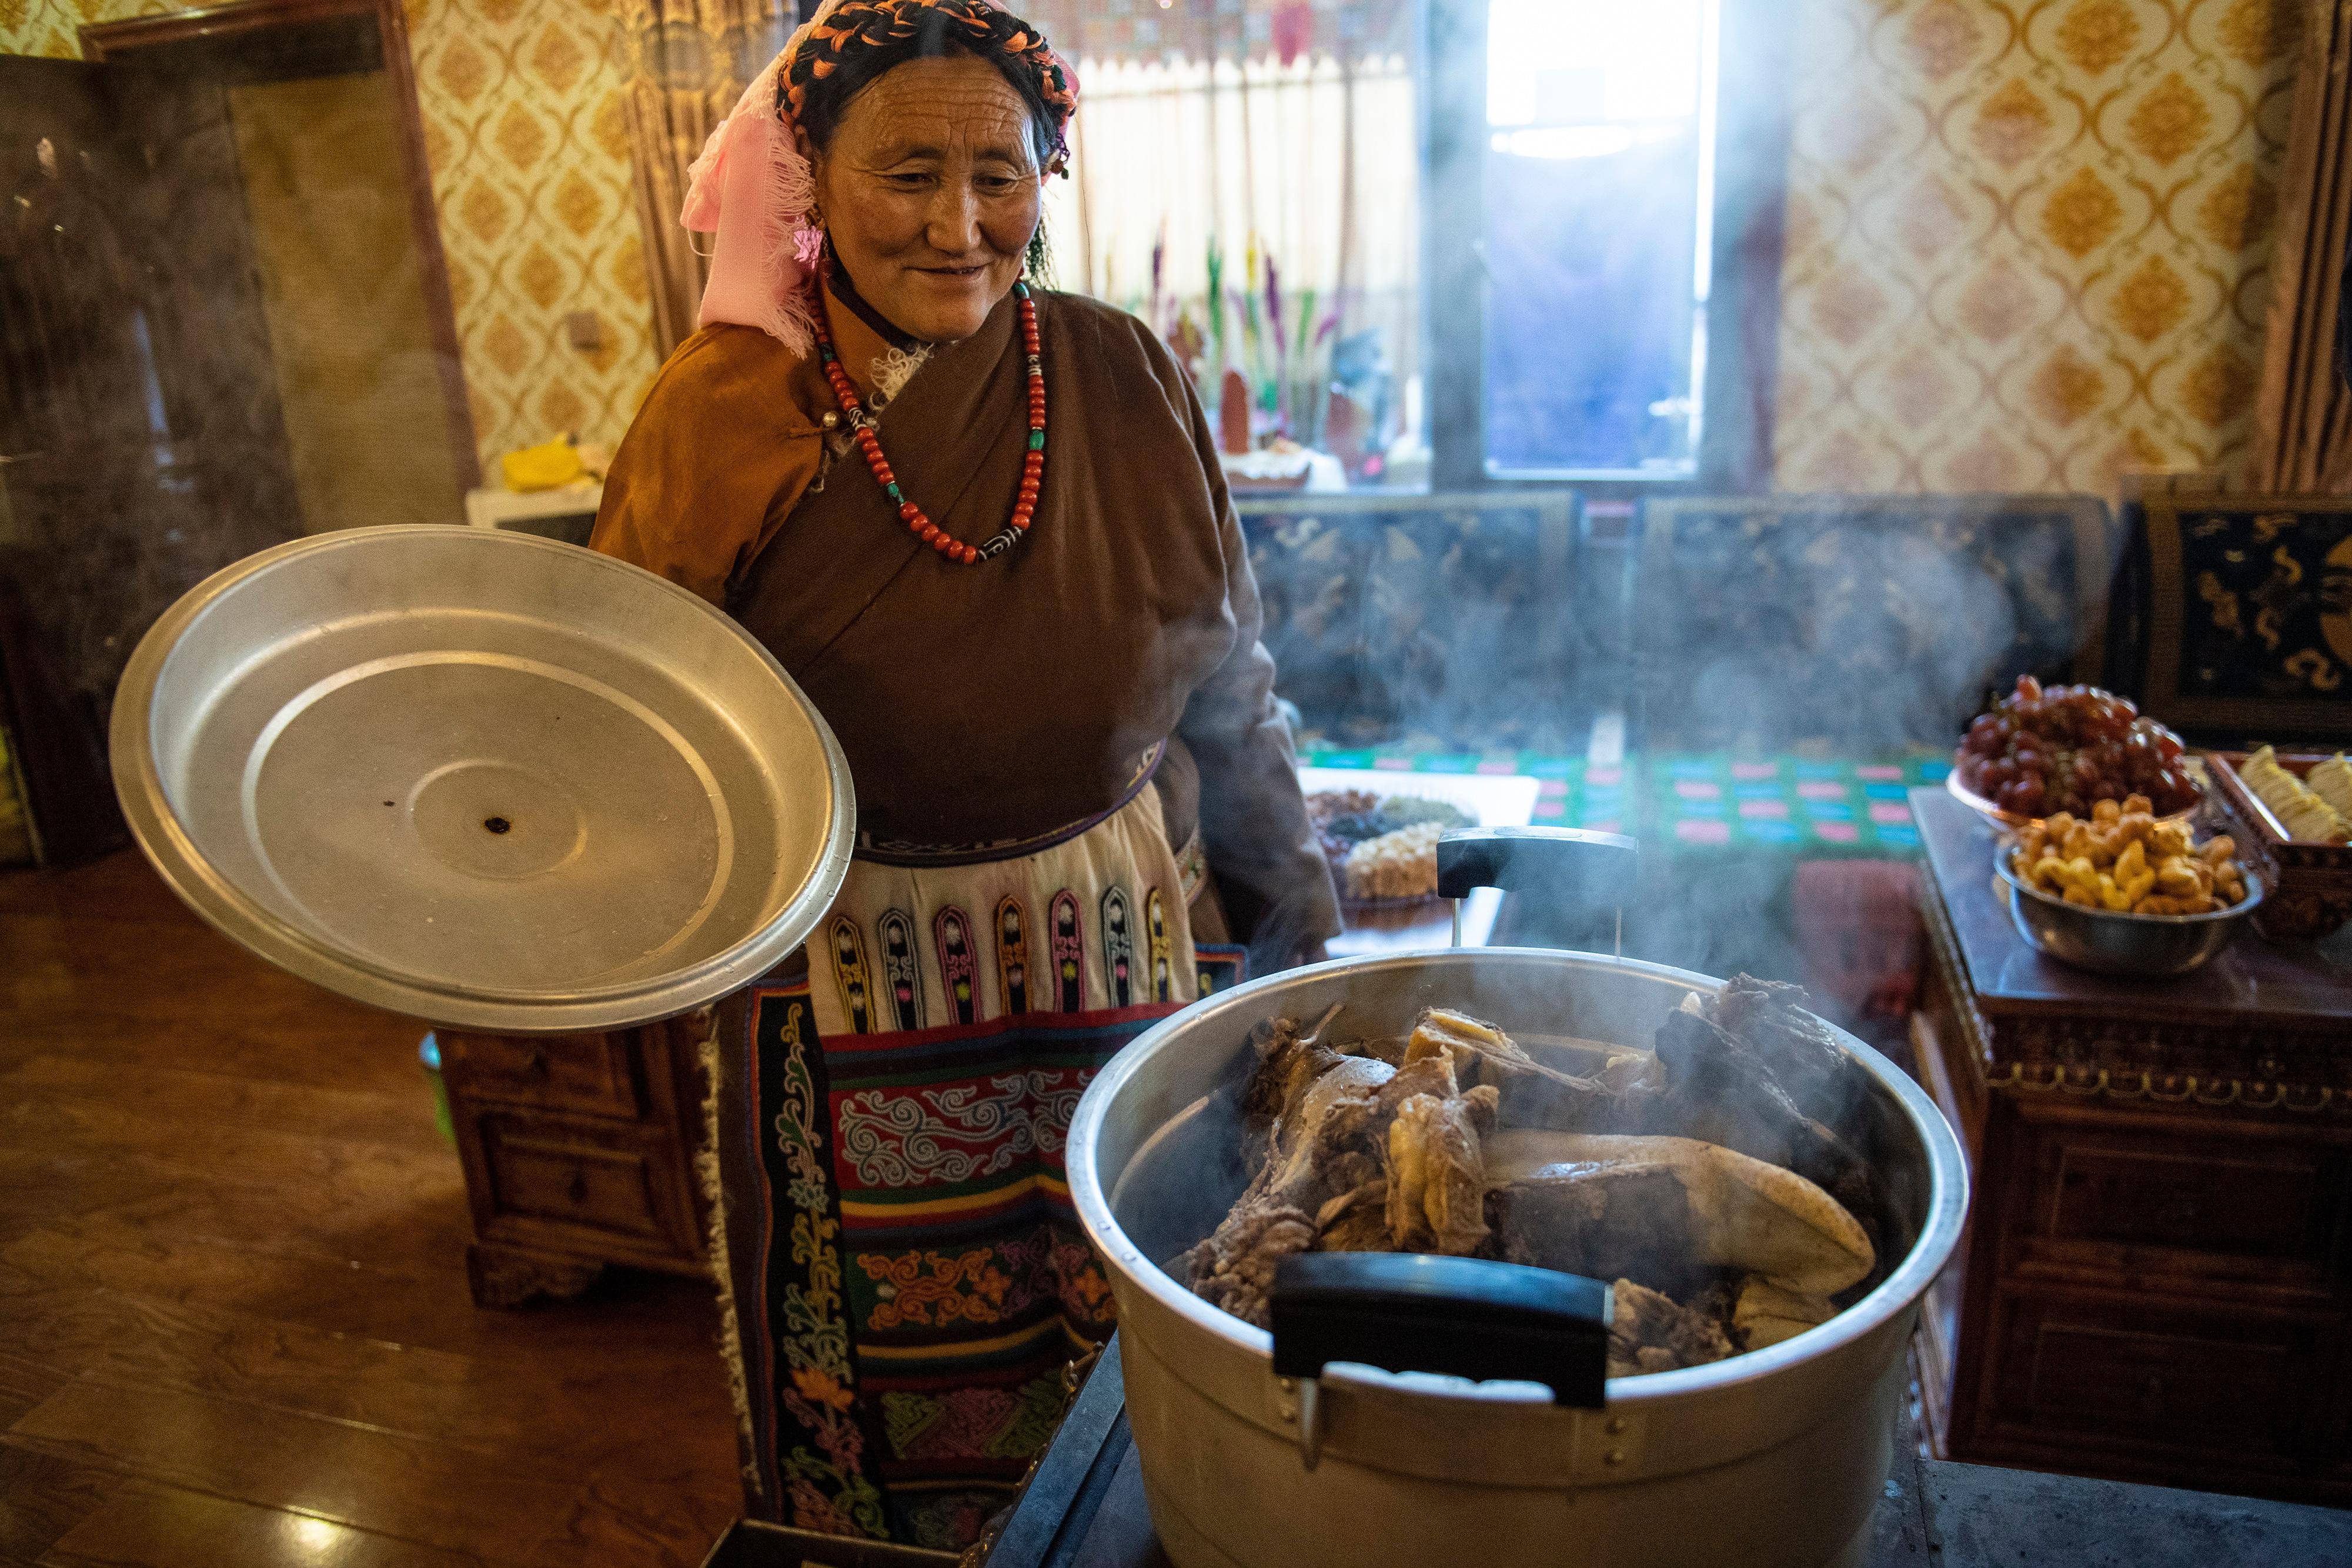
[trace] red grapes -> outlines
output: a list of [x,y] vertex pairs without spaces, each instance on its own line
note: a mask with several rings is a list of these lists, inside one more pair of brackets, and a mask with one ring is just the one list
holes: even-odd
[[2095,801],[2144,794],[2160,817],[2195,805],[2200,792],[2182,762],[2183,745],[2172,731],[2139,715],[2132,702],[2095,687],[2060,685],[2045,690],[2034,677],[2021,676],[2015,692],[1973,721],[1959,747],[1957,768],[1961,784],[2009,812],[2038,818],[2063,810],[2085,816]]

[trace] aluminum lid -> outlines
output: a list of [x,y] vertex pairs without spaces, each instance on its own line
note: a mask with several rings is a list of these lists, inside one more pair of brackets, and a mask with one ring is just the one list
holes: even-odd
[[711,1002],[772,968],[814,929],[846,874],[856,813],[846,762],[824,721],[768,652],[735,622],[685,589],[604,555],[528,535],[443,526],[357,529],[296,541],[254,555],[202,582],[161,618],[133,653],[110,720],[113,777],[133,834],[165,880],[205,919],[267,961],[353,999],[454,1027],[526,1032],[591,1030],[649,1022]]

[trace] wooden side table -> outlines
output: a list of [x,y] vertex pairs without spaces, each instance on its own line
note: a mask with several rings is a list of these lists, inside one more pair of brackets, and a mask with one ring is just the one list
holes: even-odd
[[538,1295],[570,1296],[584,1289],[608,1262],[704,1277],[708,1272],[702,1232],[705,1208],[693,1166],[701,1140],[700,1042],[708,1031],[707,1014],[613,1033],[545,1037],[500,1036],[437,1030],[444,1078],[477,1238],[468,1249],[468,1279],[478,1305],[511,1307]]
[[1920,896],[1932,956],[1914,1036],[1920,1074],[1962,1137],[1975,1182],[1969,1237],[1929,1297],[1921,1332],[1922,1381],[1929,1437],[1940,1456],[2334,1504],[2352,1503],[2352,932],[2318,946],[2279,946],[2249,936],[2196,975],[2140,985],[2074,971],[2029,949],[1993,893],[1991,830],[1941,790],[1911,791],[1927,853]]

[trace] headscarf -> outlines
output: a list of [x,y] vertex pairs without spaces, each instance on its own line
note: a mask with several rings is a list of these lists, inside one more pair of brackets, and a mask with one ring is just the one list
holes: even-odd
[[689,186],[679,219],[689,231],[715,234],[710,267],[697,324],[722,322],[757,327],[800,356],[810,352],[814,340],[813,297],[806,281],[823,249],[824,235],[808,219],[814,196],[812,170],[797,150],[793,131],[811,84],[830,75],[859,51],[909,36],[925,12],[940,12],[966,26],[980,48],[1026,74],[1052,114],[1055,160],[1066,152],[1065,131],[1076,102],[1076,78],[1037,30],[983,0],[827,0],[750,86],[688,168]]

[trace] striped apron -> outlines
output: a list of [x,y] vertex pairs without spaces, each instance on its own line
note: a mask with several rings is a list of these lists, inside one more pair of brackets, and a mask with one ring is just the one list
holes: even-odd
[[1189,907],[1204,877],[1197,842],[1171,851],[1150,769],[1155,752],[1121,803],[1099,817],[1024,844],[938,848],[863,842],[835,905],[806,946],[806,973],[748,993],[749,1077],[735,1098],[757,1144],[750,1199],[760,1222],[722,1218],[730,1326],[745,1417],[751,1490],[773,1518],[808,1529],[952,1549],[969,1542],[1011,1495],[1058,1419],[1062,1367],[1112,1332],[1112,1301],[1069,1202],[1062,1145],[1079,1096],[1097,1068],[1151,1023],[1239,976],[1238,949],[1196,949]]

